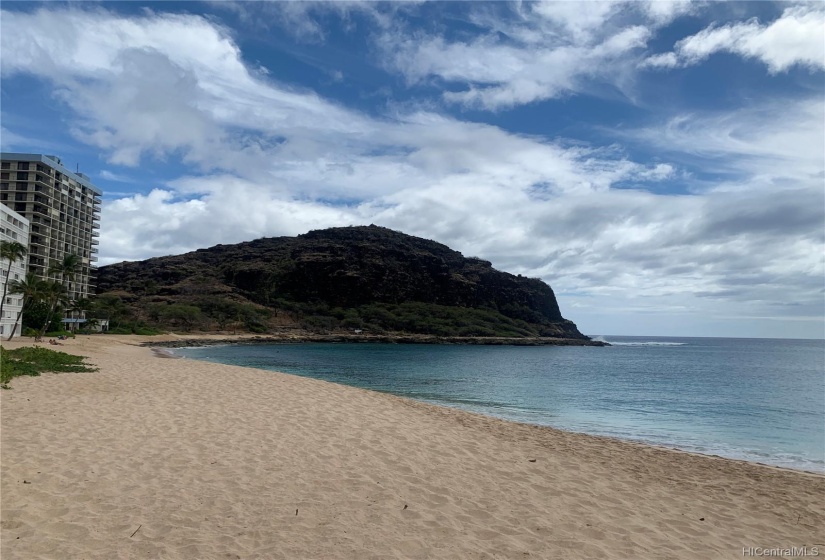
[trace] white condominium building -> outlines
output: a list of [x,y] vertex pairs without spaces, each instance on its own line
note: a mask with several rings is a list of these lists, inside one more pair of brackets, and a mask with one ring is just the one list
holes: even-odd
[[[25,278],[27,267],[27,257],[13,262],[9,271],[9,261],[0,258],[0,296],[6,291],[6,297],[0,321],[0,336],[8,336],[11,332],[22,306],[22,296],[18,294],[10,294],[6,288],[11,282]],[[0,240],[20,243],[28,248],[29,244],[29,220],[5,206],[0,205]],[[21,327],[19,323],[16,332],[20,334]]]
[[56,156],[20,153],[2,153],[0,161],[0,203],[28,219],[30,227],[30,235],[28,243],[28,269],[42,279],[48,279],[48,271],[50,267],[63,261],[65,256],[73,254],[79,256],[80,268],[75,278],[67,286],[70,299],[87,298],[94,293],[94,273],[98,248],[100,210],[102,191],[91,183],[86,175],[66,169]]

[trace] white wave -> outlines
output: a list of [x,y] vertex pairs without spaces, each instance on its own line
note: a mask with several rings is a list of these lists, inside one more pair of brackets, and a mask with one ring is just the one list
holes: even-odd
[[627,342],[607,341],[606,342],[614,346],[680,346],[685,345],[688,343],[680,342],[672,342],[650,341]]

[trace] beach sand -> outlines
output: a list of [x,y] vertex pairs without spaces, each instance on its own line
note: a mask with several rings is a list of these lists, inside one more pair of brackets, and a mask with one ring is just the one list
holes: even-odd
[[12,380],[12,390],[0,391],[1,421],[0,531],[2,559],[144,558],[189,559],[584,558],[743,558],[743,548],[817,547],[825,555],[825,477],[513,423],[311,379],[183,359],[164,359],[137,344],[148,337],[82,336],[57,349],[90,357],[100,372],[52,374]]

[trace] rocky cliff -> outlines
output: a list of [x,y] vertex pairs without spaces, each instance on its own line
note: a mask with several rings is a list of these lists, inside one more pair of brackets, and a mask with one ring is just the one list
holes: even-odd
[[97,292],[124,301],[136,314],[150,322],[176,321],[173,315],[190,314],[189,323],[202,328],[226,328],[228,322],[254,323],[259,331],[291,327],[320,332],[407,332],[445,336],[543,336],[584,339],[573,323],[562,318],[553,290],[541,280],[522,277],[495,270],[488,261],[468,258],[442,244],[376,226],[323,229],[294,237],[265,238],[235,245],[220,245],[186,254],[104,266],[98,270]]

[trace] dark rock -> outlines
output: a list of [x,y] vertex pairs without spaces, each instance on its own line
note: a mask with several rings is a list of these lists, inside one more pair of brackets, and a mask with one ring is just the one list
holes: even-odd
[[263,332],[279,328],[329,334],[359,332],[368,334],[407,333],[444,336],[526,338],[539,337],[587,341],[572,322],[562,318],[553,290],[542,281],[497,271],[485,260],[469,258],[439,243],[376,226],[359,226],[312,231],[296,237],[263,238],[235,245],[220,245],[186,254],[104,266],[98,270],[97,294],[116,295],[138,318],[155,317],[157,326],[164,326],[156,308],[177,304],[196,306],[207,315],[197,327],[206,330],[225,327],[229,315],[242,306],[258,309]]

